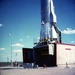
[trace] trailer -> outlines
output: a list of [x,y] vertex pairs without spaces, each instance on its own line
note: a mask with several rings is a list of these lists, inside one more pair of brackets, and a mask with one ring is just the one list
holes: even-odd
[[31,48],[24,48],[22,49],[23,55],[23,63],[33,63],[33,49]]

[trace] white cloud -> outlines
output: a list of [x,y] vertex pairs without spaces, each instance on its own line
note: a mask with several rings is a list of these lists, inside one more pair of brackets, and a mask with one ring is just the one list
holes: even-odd
[[4,25],[0,24],[0,28],[1,27]]
[[26,36],[28,38],[31,36]]
[[37,40],[40,40],[40,37],[37,37]]
[[71,43],[75,43],[75,41],[71,41]]
[[24,45],[19,43],[15,43],[17,44],[13,44],[12,46],[17,47],[24,47]]
[[13,34],[8,34],[9,37],[13,36],[11,35]]
[[64,34],[75,34],[75,28],[74,30],[70,28],[65,29],[67,30],[60,31]]
[[12,51],[16,53],[19,52],[19,53],[23,51],[21,50],[14,50]]
[[23,39],[18,40],[21,41],[23,41]]
[[5,50],[5,48],[0,48],[0,50]]

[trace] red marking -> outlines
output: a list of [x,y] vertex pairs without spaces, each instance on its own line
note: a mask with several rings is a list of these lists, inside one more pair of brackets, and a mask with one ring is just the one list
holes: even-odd
[[71,48],[65,48],[65,50],[71,50]]

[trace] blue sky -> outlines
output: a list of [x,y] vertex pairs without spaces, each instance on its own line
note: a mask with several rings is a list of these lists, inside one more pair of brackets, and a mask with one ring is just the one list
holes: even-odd
[[[16,52],[17,54],[17,61],[22,61],[22,49],[23,47],[28,48],[32,48],[34,45],[33,44],[35,37],[38,41],[39,36],[40,38],[41,21],[41,13],[40,4],[40,0],[0,0],[0,62],[3,61],[7,61],[7,58],[9,58],[8,62],[9,60],[10,62],[11,56],[11,45],[12,47],[12,58],[14,62],[16,59]],[[55,9],[55,11],[57,18],[57,25],[61,31],[62,33],[62,39],[63,43],[75,44],[75,0],[53,0]],[[11,43],[11,39],[12,41],[12,46]]]

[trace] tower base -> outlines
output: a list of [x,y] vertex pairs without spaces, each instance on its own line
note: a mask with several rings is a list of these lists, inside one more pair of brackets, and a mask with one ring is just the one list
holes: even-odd
[[34,53],[33,57],[34,59],[34,63],[39,65],[40,66],[44,66],[45,65],[49,67],[50,66],[56,66],[56,55],[55,44],[45,44],[47,45],[35,46],[33,49],[33,53]]

